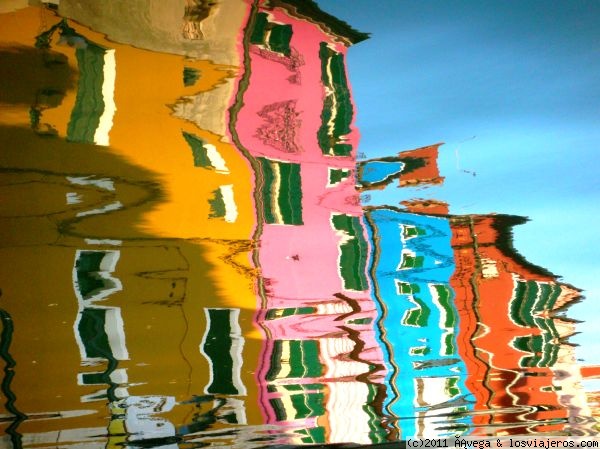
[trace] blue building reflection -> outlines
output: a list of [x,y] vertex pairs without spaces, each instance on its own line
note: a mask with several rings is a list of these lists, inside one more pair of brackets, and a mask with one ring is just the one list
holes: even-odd
[[381,331],[382,346],[387,350],[387,397],[384,409],[398,420],[398,428],[403,438],[415,435],[440,434],[441,422],[449,419],[436,416],[453,414],[452,422],[443,424],[448,430],[448,435],[456,433],[467,424],[467,418],[460,418],[468,409],[468,392],[464,382],[466,367],[459,355],[455,339],[458,332],[458,314],[454,304],[454,293],[449,284],[454,268],[450,224],[447,218],[409,213],[388,207],[369,209],[366,215],[369,226],[369,234],[373,242],[374,254],[370,270],[374,286],[374,296],[380,310],[379,327]]

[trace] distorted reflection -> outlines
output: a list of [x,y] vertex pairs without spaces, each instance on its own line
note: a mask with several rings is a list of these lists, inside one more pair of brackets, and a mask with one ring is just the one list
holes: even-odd
[[419,436],[492,435],[597,431],[592,393],[582,390],[581,379],[599,374],[597,367],[580,367],[568,338],[576,332],[576,323],[564,313],[582,294],[547,270],[530,263],[513,248],[511,229],[526,219],[503,214],[451,216],[444,201],[414,198],[398,207],[360,204],[374,188],[444,185],[437,161],[441,143],[357,163],[358,133],[345,56],[349,47],[369,37],[326,13],[311,1],[73,1],[21,2],[0,7],[0,148],[0,252],[4,265],[0,273],[3,446],[16,448],[49,446],[190,448],[207,446],[252,447],[322,443],[377,443]]

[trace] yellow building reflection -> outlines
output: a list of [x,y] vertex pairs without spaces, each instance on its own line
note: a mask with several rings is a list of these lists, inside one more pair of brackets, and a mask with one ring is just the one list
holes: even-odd
[[[8,262],[0,275],[5,374],[2,405],[6,433],[27,443],[75,441],[105,445],[108,432],[111,445],[119,443],[119,427],[169,440],[169,428],[201,429],[208,421],[214,427],[254,423],[258,418],[244,411],[258,400],[253,372],[261,349],[252,321],[255,308],[254,275],[249,254],[254,223],[251,167],[224,136],[227,117],[203,117],[201,112],[212,103],[228,104],[237,67],[119,44],[70,20],[64,21],[45,8],[28,7],[0,14],[0,54],[10,56],[11,66],[0,70],[2,85],[16,88],[0,100],[0,192],[0,257]],[[22,413],[29,415],[26,421],[13,419]],[[157,435],[156,420],[165,421]]]

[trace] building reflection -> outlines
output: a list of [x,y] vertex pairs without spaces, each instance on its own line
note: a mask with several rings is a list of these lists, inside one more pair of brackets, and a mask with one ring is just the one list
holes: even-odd
[[[386,411],[398,419],[396,426],[399,437],[444,435],[451,436],[465,431],[470,425],[471,395],[465,384],[467,369],[458,351],[459,317],[456,307],[455,293],[449,282],[455,269],[453,249],[451,245],[451,227],[446,205],[438,204],[436,210],[443,215],[431,215],[431,206],[422,214],[422,202],[403,209],[392,207],[366,207],[366,214],[374,250],[370,272],[375,287],[373,298],[379,307],[382,345],[387,349],[386,360],[388,369]],[[361,190],[378,189],[397,181],[399,187],[435,184],[443,182],[437,164],[439,144],[402,152],[398,156],[364,161],[359,164]]]
[[[502,215],[449,215],[447,205],[437,200],[417,200],[403,202],[404,208],[367,207],[367,216],[375,248],[372,269],[375,296],[381,308],[382,341],[388,349],[389,365],[387,410],[399,417],[415,417],[399,421],[401,434],[425,436],[466,432],[476,435],[522,434],[571,431],[587,401],[576,383],[582,379],[581,369],[573,359],[573,347],[568,341],[576,326],[563,314],[570,305],[582,298],[580,292],[543,268],[531,264],[512,247],[512,227],[526,222],[525,218]],[[436,184],[441,181],[436,163],[439,144],[401,153],[397,156],[360,162],[361,190],[383,188],[398,179],[400,187]],[[574,408],[564,407],[568,395],[577,404]],[[415,176],[417,169],[424,177]],[[570,393],[562,393],[563,385]]]
[[257,380],[260,390],[260,407],[266,423],[285,429],[287,434],[274,440],[283,443],[377,442],[386,439],[380,422],[383,360],[374,329],[376,310],[370,298],[366,269],[368,250],[361,210],[354,185],[357,133],[352,126],[354,113],[344,60],[348,46],[366,37],[306,2],[272,2],[271,7],[259,6],[244,40],[246,61],[240,108],[236,112],[233,137],[247,153],[256,171],[257,236],[259,244],[255,257],[261,271],[260,294],[257,321],[263,329],[265,340]]
[[5,446],[19,447],[64,443],[103,447],[230,445],[261,441],[267,444],[374,443],[416,436],[510,434],[585,431],[595,411],[580,382],[599,373],[596,367],[579,367],[569,340],[576,324],[564,314],[582,294],[546,270],[528,263],[512,246],[512,227],[526,222],[520,217],[501,215],[450,215],[447,203],[415,198],[399,207],[361,205],[359,194],[393,185],[401,188],[443,185],[437,162],[441,143],[357,163],[358,132],[354,127],[355,107],[345,65],[347,49],[367,37],[306,1],[151,2],[61,1],[56,9],[26,6],[0,15],[0,54],[9,64],[0,81],[11,88],[1,97],[0,138],[1,215],[0,254],[10,263],[0,274],[2,332],[0,354],[5,366],[2,385]]
[[[524,223],[524,219],[512,216],[493,215],[452,217],[452,236],[457,269],[451,281],[461,300],[461,322],[465,323],[461,347],[463,359],[470,361],[470,371],[481,373],[481,377],[473,375],[469,380],[470,388],[476,397],[475,410],[489,410],[490,414],[477,414],[478,425],[489,426],[507,423],[504,433],[523,434],[541,431],[551,432],[564,430],[569,417],[568,411],[560,405],[559,381],[553,369],[557,365],[560,355],[572,350],[567,340],[574,332],[574,324],[559,313],[581,297],[579,291],[568,285],[558,282],[555,276],[543,269],[527,262],[512,247],[512,226]],[[475,318],[477,323],[467,327]]]
[[464,361],[459,356],[456,340],[458,335],[459,321],[454,292],[450,286],[450,279],[455,268],[450,238],[450,224],[447,218],[410,213],[389,208],[370,209],[367,215],[376,249],[371,270],[375,287],[374,299],[380,304],[382,339],[388,350],[387,362],[389,369],[386,409],[395,416],[403,418],[416,417],[402,421],[401,431],[404,436],[419,434],[425,436],[440,434],[435,417],[442,415],[450,417],[445,424],[447,435],[453,435],[467,427],[461,424],[468,409],[469,393],[464,383],[466,372]]
[[247,256],[254,219],[252,212],[250,170],[246,160],[224,138],[190,120],[177,104],[186,104],[186,95],[208,91],[231,75],[231,67],[119,44],[70,20],[63,20],[44,8],[24,8],[10,14],[1,42],[17,42],[24,50],[3,47],[15,64],[15,74],[38,70],[43,76],[27,78],[2,107],[8,111],[0,127],[2,147],[2,192],[14,200],[2,205],[2,254],[12,260],[11,268],[2,272],[3,308],[11,326],[3,325],[2,345],[11,345],[6,359],[11,381],[5,389],[7,419],[5,445],[16,447],[57,443],[110,447],[151,443],[157,447],[177,447],[178,441],[209,428],[233,428],[262,421],[246,415],[247,402],[257,403],[252,372],[261,347],[251,320],[255,309],[253,269]]

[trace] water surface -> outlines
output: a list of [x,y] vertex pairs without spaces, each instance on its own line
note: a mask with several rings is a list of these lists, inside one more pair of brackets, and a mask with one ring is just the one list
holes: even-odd
[[598,367],[581,359],[571,339],[581,324],[570,316],[572,305],[586,301],[580,288],[555,275],[552,268],[535,265],[514,245],[513,228],[526,225],[527,217],[503,209],[461,212],[441,193],[453,175],[443,162],[444,144],[433,141],[364,156],[359,141],[360,104],[355,103],[346,59],[355,49],[379,38],[359,31],[310,2],[276,1],[80,2],[61,0],[57,6],[12,2],[0,10],[0,251],[4,262],[0,274],[2,444],[7,447],[257,447],[339,443],[378,444],[416,436],[597,434],[597,390],[585,383],[598,375]]

